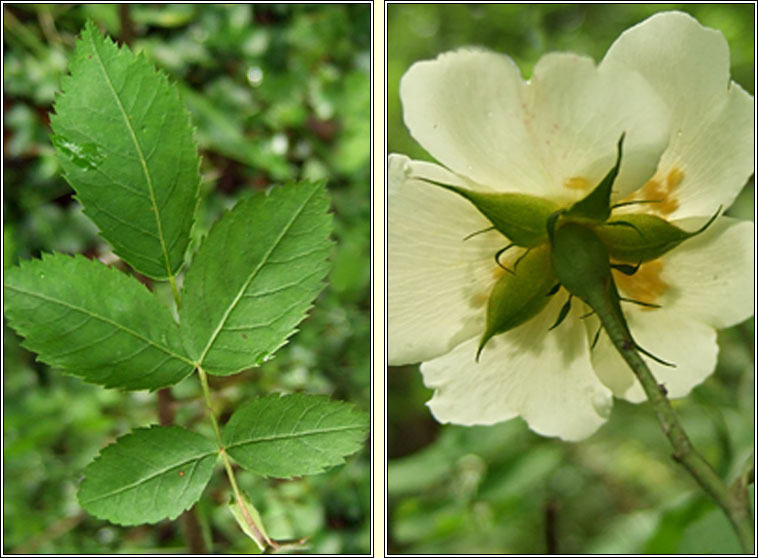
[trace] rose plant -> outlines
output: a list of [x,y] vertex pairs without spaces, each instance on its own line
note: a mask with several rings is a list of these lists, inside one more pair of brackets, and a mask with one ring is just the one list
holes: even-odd
[[[724,36],[680,12],[659,13],[622,34],[597,66],[589,57],[555,52],[541,58],[527,82],[508,56],[476,49],[461,49],[411,66],[399,86],[405,122],[412,135],[441,165],[390,154],[388,194],[388,363],[396,365],[420,362],[425,384],[435,392],[428,405],[437,420],[465,425],[492,424],[519,416],[536,432],[574,442],[590,436],[609,418],[613,396],[635,402],[650,400],[682,463],[724,508],[735,507],[723,484],[689,444],[665,396],[684,397],[714,371],[717,355],[716,330],[746,320],[753,312],[754,224],[722,216],[754,170],[753,98],[729,78],[729,52]],[[731,516],[745,546],[752,545],[752,531],[742,517]]]

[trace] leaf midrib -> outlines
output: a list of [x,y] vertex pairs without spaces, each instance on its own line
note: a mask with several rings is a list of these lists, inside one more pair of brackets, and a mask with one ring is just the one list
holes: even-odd
[[366,428],[366,425],[353,424],[354,425],[308,430],[293,433],[275,434],[267,436],[252,438],[228,444],[224,444],[224,448],[228,450],[237,447],[259,443],[299,438],[304,437],[321,434],[326,434],[356,430],[362,430]]
[[105,80],[122,115],[124,122],[133,142],[146,179],[150,200],[155,218],[158,234],[158,238],[160,243],[167,275],[167,277],[173,277],[170,261],[165,241],[160,212],[155,195],[152,177],[148,168],[147,163],[134,130],[119,96],[105,67],[100,53],[97,48],[97,45],[92,34],[90,34],[92,48]]
[[193,462],[198,462],[213,454],[217,454],[219,450],[214,448],[214,450],[205,452],[199,455],[171,465],[127,485],[123,486],[111,491],[83,501],[82,504],[87,504],[108,498],[139,486],[148,482],[172,470]]
[[135,331],[104,316],[98,314],[78,305],[71,304],[65,301],[44,295],[40,293],[19,288],[13,285],[6,285],[6,288],[28,296],[36,298],[65,307],[71,310],[77,311],[110,325],[140,340],[189,365],[194,367],[194,363],[189,359],[179,354],[175,353],[167,347],[157,344],[152,340]]
[[318,191],[315,187],[308,197],[303,202],[284,227],[269,249],[264,255],[258,265],[254,268],[225,312],[211,336],[196,365],[202,366],[211,348],[217,339],[220,332],[246,291],[252,281],[265,264],[266,264],[274,251],[289,231],[295,221],[301,214],[310,201]]

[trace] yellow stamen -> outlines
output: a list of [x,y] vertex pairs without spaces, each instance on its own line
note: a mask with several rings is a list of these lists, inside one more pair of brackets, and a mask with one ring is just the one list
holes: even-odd
[[661,200],[658,202],[649,206],[652,211],[666,215],[673,213],[679,207],[679,203],[674,193],[684,179],[684,173],[679,167],[674,167],[669,170],[667,174],[661,172],[657,173],[654,177],[647,181],[643,187],[628,197],[625,201],[638,200]]
[[[659,259],[642,264],[636,272],[630,276],[614,270],[614,278],[619,289],[627,297],[642,302],[653,304],[660,304],[659,299],[668,290],[668,285],[662,280],[661,275],[663,268],[663,262]],[[649,310],[654,308],[642,307]]]
[[682,170],[676,167],[674,167],[669,173],[667,177],[667,186],[670,192],[677,188],[684,178],[684,174]]
[[572,177],[564,180],[564,187],[568,189],[575,190],[589,190],[590,185],[587,179],[582,177]]

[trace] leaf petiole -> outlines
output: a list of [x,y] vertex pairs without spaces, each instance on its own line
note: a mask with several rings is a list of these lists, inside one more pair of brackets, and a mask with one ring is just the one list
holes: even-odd
[[253,519],[250,514],[244,498],[238,487],[231,462],[223,444],[221,434],[212,404],[209,385],[206,373],[199,364],[196,368],[201,384],[209,417],[212,423],[217,443],[234,496],[239,511],[256,544],[264,551],[266,545],[277,548],[276,542],[271,539],[259,528],[257,523]]

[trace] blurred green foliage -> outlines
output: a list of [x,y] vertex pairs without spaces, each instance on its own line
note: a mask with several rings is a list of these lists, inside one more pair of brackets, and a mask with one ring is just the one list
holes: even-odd
[[[328,285],[298,332],[273,360],[259,368],[233,376],[210,378],[216,406],[224,421],[239,403],[272,391],[323,393],[370,411],[370,5],[203,5],[199,4],[117,5],[4,4],[4,267],[48,251],[77,252],[112,262],[112,256],[61,177],[49,138],[48,114],[78,33],[88,17],[116,39],[143,53],[176,82],[192,115],[202,156],[202,201],[193,237],[193,248],[225,209],[256,189],[290,180],[327,178],[335,217],[333,268]],[[156,553],[188,551],[181,520],[124,529],[84,514],[75,497],[82,470],[104,446],[132,428],[158,422],[158,399],[155,393],[125,393],[89,385],[35,361],[11,330],[4,328],[4,552],[37,553]],[[370,549],[370,443],[364,450],[325,474],[289,481],[268,480],[241,471],[237,481],[252,497],[272,537],[282,539],[309,537],[310,553],[368,553]],[[216,553],[258,553],[257,546],[243,535],[226,507],[230,486],[219,470],[195,510],[207,547]],[[172,402],[164,406],[177,424],[192,426],[211,437],[199,383],[193,377],[172,388]],[[166,285],[152,285],[161,297],[171,298]]]
[[[388,552],[403,554],[527,554],[548,552],[548,538],[564,554],[603,553],[737,553],[740,547],[726,519],[670,458],[671,450],[648,406],[617,401],[608,423],[596,434],[582,443],[565,443],[533,434],[520,419],[488,427],[464,427],[436,424],[424,404],[433,393],[424,386],[417,366],[389,368],[387,380],[388,484]],[[510,55],[527,78],[541,55],[558,50],[577,52],[600,60],[619,33],[656,12],[674,9],[690,12],[703,24],[721,30],[730,44],[732,77],[752,94],[754,90],[754,5],[536,4],[529,5],[389,4],[387,16],[388,74],[388,148],[416,159],[433,160],[411,137],[403,125],[398,82],[412,63],[461,46],[477,45]],[[752,457],[754,434],[754,324],[752,320],[719,333],[720,357],[716,372],[687,398],[673,403],[694,443],[724,478],[734,479],[745,462]],[[754,219],[754,183],[752,178],[728,213],[742,219]],[[548,517],[554,517],[555,531],[548,535]]]

